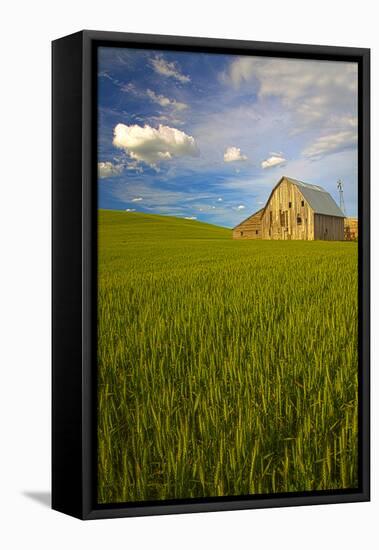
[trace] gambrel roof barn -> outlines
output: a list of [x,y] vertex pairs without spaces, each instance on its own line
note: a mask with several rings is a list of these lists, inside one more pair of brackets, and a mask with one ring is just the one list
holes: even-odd
[[258,211],[233,228],[233,238],[238,239],[298,240],[344,240],[344,220],[345,216],[330,194],[321,187],[283,176],[273,189],[264,208]]

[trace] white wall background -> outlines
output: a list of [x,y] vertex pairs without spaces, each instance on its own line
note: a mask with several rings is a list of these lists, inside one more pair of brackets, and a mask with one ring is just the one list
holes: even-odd
[[[310,2],[299,0],[244,1],[168,0],[143,0],[137,3],[117,0],[14,1],[2,6],[0,114],[1,152],[0,201],[0,313],[1,317],[0,440],[0,544],[4,549],[23,548],[55,549],[98,548],[184,549],[223,548],[338,549],[377,548],[379,507],[378,498],[378,394],[376,370],[378,348],[374,334],[379,322],[378,289],[373,287],[373,397],[373,466],[373,499],[371,503],[113,520],[84,523],[50,510],[41,500],[46,502],[50,481],[50,40],[84,28],[123,31],[368,47],[372,48],[373,147],[372,174],[373,209],[378,206],[378,114],[375,101],[379,95],[378,68],[379,39],[375,3],[370,0],[356,2],[321,0]],[[373,227],[373,278],[378,275],[378,231],[376,223]]]

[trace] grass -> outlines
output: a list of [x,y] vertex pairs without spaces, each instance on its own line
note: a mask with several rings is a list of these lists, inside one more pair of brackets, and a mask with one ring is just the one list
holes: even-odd
[[357,244],[347,242],[232,241],[230,230],[197,222],[145,214],[99,211],[98,372],[98,503],[351,488],[358,485],[357,396]]

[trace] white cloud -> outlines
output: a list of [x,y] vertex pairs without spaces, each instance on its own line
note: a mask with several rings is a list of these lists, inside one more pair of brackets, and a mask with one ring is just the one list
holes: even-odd
[[146,94],[151,101],[163,107],[171,107],[176,110],[181,111],[188,108],[188,105],[182,102],[176,101],[175,99],[171,99],[161,94],[156,94],[153,90],[147,89]]
[[113,145],[126,151],[133,160],[144,162],[154,167],[161,161],[166,160],[170,160],[175,157],[180,157],[187,156],[196,157],[200,155],[194,138],[186,134],[182,131],[168,126],[159,125],[158,129],[152,127],[148,125],[143,126],[135,125],[128,126],[119,122],[114,129],[114,134]]
[[329,94],[319,94],[320,91],[334,91],[338,89],[356,93],[357,81],[357,63],[303,60],[275,58],[249,57],[243,56],[232,61],[227,72],[223,76],[224,81],[231,83],[235,88],[239,88],[243,83],[256,79],[259,86],[259,96],[282,96],[289,100],[295,100],[306,95],[311,95],[315,106],[322,106],[329,98]]
[[124,210],[127,212],[134,212],[137,210],[133,208],[128,208]]
[[222,196],[221,198],[220,196],[217,200],[218,202],[222,202],[223,200]]
[[144,172],[143,167],[139,165],[137,161],[133,160],[134,161],[127,162],[124,167],[125,167],[126,170],[130,171],[134,171],[139,174],[141,174]]
[[[192,202],[192,207],[197,211],[210,213],[217,213],[214,211],[218,211],[221,209],[221,205],[217,207],[215,205],[209,204],[203,202],[199,203],[195,202],[193,204]],[[213,197],[208,197],[211,198]]]
[[247,161],[247,156],[242,154],[241,153],[241,149],[237,147],[232,146],[227,148],[224,153],[224,162]]
[[247,57],[249,56],[244,56],[238,58],[231,62],[229,69],[223,76],[225,80],[230,82],[236,89],[240,86],[242,82],[248,81],[253,77],[254,73],[259,61],[257,58]]
[[342,131],[332,134],[322,136],[316,139],[314,143],[302,151],[304,156],[311,159],[316,160],[330,154],[336,153],[356,146],[357,144],[357,136],[355,130],[345,130],[347,131]]
[[241,205],[239,205],[235,208],[238,210],[242,210],[246,208],[245,205],[239,204]]
[[197,217],[195,216],[185,216],[184,219],[189,220],[197,220]]
[[98,177],[101,178],[107,178],[120,175],[123,169],[122,165],[116,165],[109,161],[104,161],[106,162],[98,162]]
[[281,155],[277,154],[273,153],[275,154],[271,154],[271,156],[261,162],[261,167],[264,169],[271,168],[276,166],[283,165],[286,161],[286,159]]
[[138,95],[139,92],[136,87],[132,82],[129,82],[126,84],[121,85],[121,91],[128,93],[130,93],[134,95]]
[[281,99],[286,110],[294,116],[292,135],[316,126],[325,127],[332,125],[339,125],[349,117],[355,117],[357,110],[358,67],[356,63],[275,58],[249,57],[244,56],[235,58],[230,64],[227,71],[221,74],[222,80],[236,89],[246,84],[257,93],[259,100],[270,97],[276,97]]
[[147,118],[143,118],[142,121],[151,125],[156,124],[164,124],[169,125],[182,126],[184,123],[184,121],[176,117],[173,113],[170,113],[166,115],[160,114],[162,115],[152,115]]
[[175,62],[169,62],[161,56],[156,56],[150,60],[151,65],[156,73],[164,76],[173,78],[178,81],[182,83],[187,83],[191,80],[189,76],[182,73]]
[[141,197],[136,197],[132,199],[132,202],[140,202],[144,199]]
[[[185,187],[175,185],[168,188],[162,188],[159,184],[159,180],[157,176],[150,175],[139,178],[137,177],[127,183],[119,181],[112,184],[110,190],[113,196],[128,207],[134,198],[143,197],[143,205],[144,211],[150,211],[159,214],[165,214],[183,217],[193,215],[198,209],[195,201],[208,201],[213,198],[208,194],[200,194],[194,195],[193,191]],[[132,204],[138,205],[139,203]]]
[[171,104],[171,100],[168,98],[160,94],[157,94],[153,91],[147,88],[146,92],[147,96],[154,102],[164,107],[168,106]]

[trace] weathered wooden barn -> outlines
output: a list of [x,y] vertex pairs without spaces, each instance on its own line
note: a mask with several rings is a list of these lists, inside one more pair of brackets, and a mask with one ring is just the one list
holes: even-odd
[[294,240],[344,240],[344,220],[345,216],[329,193],[319,186],[309,184],[284,176],[279,181],[272,191],[264,208],[260,210],[233,228],[233,238],[238,239]]
[[233,238],[237,239],[262,239],[262,223],[261,219],[264,209],[262,208],[244,220],[238,225],[233,229]]

